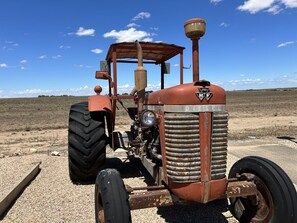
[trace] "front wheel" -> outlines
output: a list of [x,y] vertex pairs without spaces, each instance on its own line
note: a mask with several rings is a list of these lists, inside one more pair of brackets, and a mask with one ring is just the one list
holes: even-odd
[[271,161],[261,157],[249,156],[251,157],[246,157],[236,162],[232,167],[229,174],[229,178],[234,178],[240,176],[252,181],[256,184],[258,192],[256,196],[240,197],[230,199],[231,207],[231,211],[235,217],[241,222],[265,223],[263,222],[275,223],[283,222],[290,223],[297,223],[297,197],[296,190],[292,182],[288,176],[278,165]]
[[115,223],[121,222],[122,223],[131,223],[131,217],[130,208],[128,200],[128,196],[122,179],[118,171],[114,169],[106,169],[99,172],[96,179],[95,188],[95,214],[96,222],[100,222],[100,223],[104,222]]

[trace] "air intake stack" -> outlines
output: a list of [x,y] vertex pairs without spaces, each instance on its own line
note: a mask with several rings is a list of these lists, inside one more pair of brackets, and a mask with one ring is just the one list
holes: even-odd
[[192,61],[193,71],[193,82],[199,81],[199,47],[198,42],[200,38],[201,37],[205,34],[206,26],[206,24],[204,20],[200,18],[194,18],[189,20],[188,20],[184,23],[184,27],[186,36],[192,40],[192,57],[193,63]]

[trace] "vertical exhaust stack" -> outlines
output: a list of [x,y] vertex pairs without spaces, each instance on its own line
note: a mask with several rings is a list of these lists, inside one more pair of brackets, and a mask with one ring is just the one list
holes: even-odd
[[143,58],[142,49],[140,44],[137,40],[135,43],[137,51],[138,65],[138,66],[134,72],[135,82],[135,86],[131,93],[133,96],[137,91],[138,101],[139,99],[138,106],[138,112],[140,113],[143,109],[143,103],[145,95],[145,89],[147,86],[147,72],[145,68],[143,66]]
[[186,36],[192,40],[192,57],[193,63],[192,61],[193,71],[193,82],[199,81],[199,47],[198,42],[200,38],[201,37],[205,34],[206,26],[206,24],[204,20],[200,18],[194,18],[189,20],[188,20],[184,23],[184,27]]

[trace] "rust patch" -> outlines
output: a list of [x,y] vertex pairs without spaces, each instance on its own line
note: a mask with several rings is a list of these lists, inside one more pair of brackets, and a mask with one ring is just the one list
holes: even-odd
[[228,184],[226,193],[224,197],[226,198],[237,197],[243,197],[255,195],[257,194],[257,189],[256,185],[252,182],[246,181],[238,181],[234,182],[229,182]]

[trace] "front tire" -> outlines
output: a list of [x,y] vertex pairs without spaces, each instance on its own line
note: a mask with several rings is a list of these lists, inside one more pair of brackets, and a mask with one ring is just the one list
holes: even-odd
[[100,223],[104,222],[115,223],[121,222],[122,223],[131,223],[131,217],[130,208],[128,200],[128,196],[122,179],[118,171],[114,169],[106,169],[99,172],[96,179],[95,188],[95,214],[96,222],[100,222]]
[[106,159],[106,137],[105,132],[104,113],[90,113],[88,110],[88,103],[86,102],[76,104],[72,105],[69,113],[68,146],[69,174],[72,181],[76,182],[94,180],[98,172],[103,165]]
[[251,222],[258,223],[262,222],[277,223],[281,222],[292,223],[297,223],[297,197],[296,190],[292,182],[288,176],[278,165],[271,161],[264,158],[253,156],[249,157],[246,157],[236,162],[232,167],[229,174],[229,178],[234,178],[241,174],[241,177],[252,181],[256,184],[258,192],[256,196],[240,197],[230,199],[231,207],[231,211],[235,217],[241,222]]

